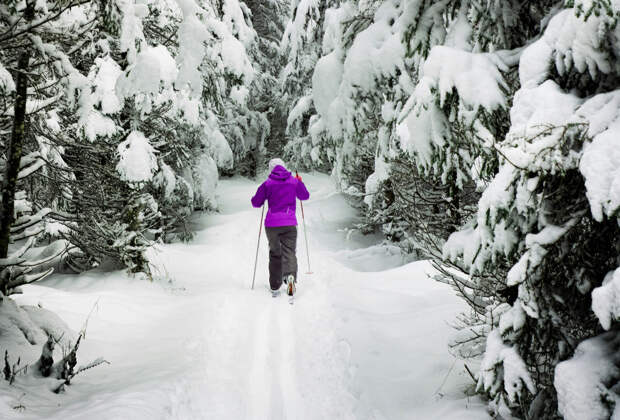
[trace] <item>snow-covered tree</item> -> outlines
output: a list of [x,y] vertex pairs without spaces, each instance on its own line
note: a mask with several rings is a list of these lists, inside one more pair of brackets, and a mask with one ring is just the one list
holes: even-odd
[[270,0],[266,1],[246,0],[245,2],[252,13],[252,24],[257,34],[256,48],[252,48],[251,55],[255,63],[256,75],[248,98],[249,108],[259,113],[264,120],[252,130],[250,137],[254,140],[254,144],[249,144],[250,159],[254,172],[261,164],[261,156],[267,154],[267,158],[280,155],[285,143],[286,111],[282,107],[279,78],[284,62],[280,54],[280,43],[284,30],[284,25],[288,10],[288,2],[284,0]]
[[[578,361],[561,362],[574,356],[580,360],[582,352],[605,351],[609,338],[579,343],[600,333],[602,326],[609,329],[614,299],[606,291],[617,265],[619,232],[613,183],[615,167],[612,138],[616,132],[618,113],[617,23],[619,8],[606,2],[571,2],[550,19],[541,37],[523,50],[519,62],[520,88],[512,99],[510,131],[496,146],[501,158],[499,171],[482,193],[476,216],[468,227],[451,236],[445,248],[446,256],[463,261],[476,283],[479,274],[504,264],[510,269],[505,277],[506,284],[516,289],[516,300],[502,307],[498,323],[488,337],[478,387],[491,395],[495,409],[502,414],[513,412],[522,416],[552,418],[559,412],[566,418],[609,418],[616,407],[610,390],[615,379],[603,378],[589,382],[585,394],[583,384],[574,382]],[[604,296],[598,303],[597,296]]]
[[[476,356],[486,351],[478,389],[491,395],[496,412],[533,417],[557,417],[556,393],[561,387],[559,412],[584,414],[571,405],[569,380],[555,378],[558,371],[570,378],[579,361],[560,363],[575,354],[578,343],[601,332],[600,325],[612,329],[617,316],[614,277],[618,256],[614,161],[611,136],[618,111],[616,105],[619,5],[612,1],[387,1],[295,2],[283,41],[287,62],[283,76],[288,107],[289,153],[303,165],[332,170],[343,191],[354,200],[366,217],[365,231],[376,226],[407,250],[432,258],[440,273],[438,278],[453,285],[472,308],[472,314],[461,318],[463,328],[455,341],[456,354]],[[599,400],[609,416],[615,406],[612,391],[615,376],[586,395]],[[616,341],[612,333],[578,347],[590,354],[612,354]],[[594,313],[590,308],[594,289]]]
[[[86,43],[82,36],[92,29],[98,16],[94,11],[90,19],[67,19],[74,9],[81,5],[78,1],[9,1],[0,6],[0,88],[3,94],[3,103],[0,112],[0,124],[4,133],[2,140],[7,153],[3,156],[2,207],[0,211],[0,256],[3,260],[2,267],[2,293],[7,294],[23,283],[27,283],[43,277],[52,271],[48,269],[35,269],[67,251],[66,243],[53,243],[46,250],[30,251],[43,234],[51,232],[46,226],[54,223],[42,219],[53,214],[48,203],[41,202],[39,193],[46,188],[39,177],[48,158],[46,138],[55,127],[54,110],[63,100],[63,94],[81,89],[80,82],[72,77],[78,73],[71,61]],[[58,45],[70,46],[64,52]],[[14,246],[16,252],[8,258]]]
[[[15,90],[15,78],[6,69],[18,68],[18,51],[22,45],[38,61],[31,64],[30,78],[35,80],[28,97],[28,128],[32,134],[32,151],[24,165],[29,165],[28,176],[45,161],[45,168],[31,176],[30,191],[36,209],[49,207],[57,222],[52,223],[49,236],[65,238],[80,249],[70,254],[67,263],[75,269],[91,267],[93,263],[108,259],[129,267],[131,271],[149,271],[144,252],[153,241],[192,235],[184,226],[192,210],[215,208],[215,189],[220,169],[228,171],[243,162],[245,154],[258,140],[250,140],[253,133],[260,140],[268,130],[263,111],[254,111],[248,97],[256,76],[251,53],[256,48],[256,35],[251,25],[249,8],[237,0],[218,2],[188,0],[143,2],[117,0],[96,2],[15,1],[0,7],[5,31],[0,40],[1,85],[7,92]],[[11,115],[7,101],[4,112],[8,121]]]

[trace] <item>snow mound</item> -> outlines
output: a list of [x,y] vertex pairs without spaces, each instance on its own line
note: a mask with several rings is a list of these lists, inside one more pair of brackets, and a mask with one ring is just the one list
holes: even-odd
[[[25,351],[28,356],[32,357],[40,351],[40,347],[48,340],[49,334],[63,343],[68,343],[75,336],[70,331],[66,324],[54,313],[50,311],[39,307],[26,305],[22,306],[18,306],[12,299],[5,297],[0,301],[0,335],[2,338],[3,345],[12,347],[10,353],[20,353]],[[37,348],[31,349],[32,346]]]

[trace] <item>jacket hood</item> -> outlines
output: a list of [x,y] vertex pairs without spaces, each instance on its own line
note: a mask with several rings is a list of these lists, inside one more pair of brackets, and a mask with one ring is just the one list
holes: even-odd
[[270,179],[274,180],[283,181],[288,179],[291,175],[291,174],[287,169],[280,165],[277,165],[272,171],[269,176]]

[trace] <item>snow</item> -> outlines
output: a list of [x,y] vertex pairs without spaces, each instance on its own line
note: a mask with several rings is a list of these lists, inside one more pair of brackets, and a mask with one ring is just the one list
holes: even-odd
[[250,48],[256,39],[256,33],[252,28],[247,25],[242,7],[238,0],[224,0],[222,7],[223,17],[223,21],[228,27],[230,32],[243,43],[246,48]]
[[[481,271],[484,267],[484,262],[496,252],[500,252],[508,255],[518,243],[515,233],[500,220],[491,231],[488,225],[494,225],[502,208],[508,207],[515,192],[513,186],[517,170],[511,165],[506,164],[501,166],[499,172],[483,192],[478,204],[477,225],[474,229],[470,226],[450,235],[443,248],[443,255],[453,260],[463,254],[465,265],[469,267],[471,272]],[[500,239],[496,242],[495,238]]]
[[137,44],[144,44],[144,38],[142,20],[148,13],[148,9],[146,5],[142,4],[137,4],[132,1],[122,1],[119,5],[122,14],[120,40],[120,50],[127,53],[127,59],[129,63],[133,63],[135,61],[138,50],[137,49]]
[[606,33],[602,28],[608,18],[604,13],[599,16],[592,14],[586,21],[585,16],[579,16],[571,9],[564,9],[550,20],[548,27],[545,31],[544,38],[554,51],[555,55],[554,59],[556,67],[560,74],[564,74],[574,67],[580,73],[588,72],[593,79],[599,72],[608,73],[613,69],[610,62],[613,58],[606,55],[607,48],[602,48],[601,44],[608,41],[598,35]]
[[389,178],[389,165],[385,162],[383,158],[377,157],[375,160],[375,171],[370,175],[366,181],[365,186],[365,191],[366,195],[364,198],[364,202],[370,207],[372,207],[373,197],[379,190],[380,183],[383,182]]
[[160,165],[160,170],[154,179],[155,186],[156,185],[164,188],[164,195],[165,199],[169,200],[173,198],[173,193],[175,189],[176,185],[176,177],[174,172],[171,167],[166,164],[162,162]]
[[203,155],[199,161],[195,172],[194,180],[197,185],[194,189],[195,199],[201,201],[201,208],[217,208],[216,193],[216,189],[218,182],[218,167],[214,159],[207,155]]
[[224,33],[224,38],[221,43],[220,54],[225,67],[235,75],[241,77],[248,83],[252,81],[255,71],[252,66],[249,58],[246,53],[244,45],[238,40],[229,34]]
[[183,13],[183,20],[179,27],[178,32],[179,48],[177,58],[179,69],[177,84],[180,89],[188,87],[193,96],[198,96],[202,91],[202,85],[203,81],[200,69],[201,64],[206,54],[205,42],[209,40],[210,36],[203,23],[198,19],[197,14],[200,10],[193,0],[176,0]]
[[[354,107],[352,99],[356,91],[370,92],[377,86],[377,82],[385,77],[394,76],[398,70],[405,73],[403,60],[405,49],[399,33],[393,27],[395,19],[399,18],[399,8],[394,1],[387,1],[380,5],[375,14],[373,23],[366,29],[357,34],[351,46],[348,50],[344,61],[342,73],[342,82],[339,93],[341,105],[340,113],[354,112]],[[352,124],[348,122],[345,126],[349,129],[353,128],[346,126]]]
[[116,83],[122,72],[119,65],[110,57],[108,56],[104,58],[95,58],[95,64],[99,67],[93,82],[94,89],[93,96],[94,104],[100,105],[102,113],[108,115],[119,112],[122,108],[122,104],[115,92]]
[[504,334],[510,330],[514,331],[518,331],[525,325],[526,319],[526,314],[518,299],[517,299],[516,303],[512,306],[506,311],[501,314],[499,326],[499,330],[501,334]]
[[620,370],[617,365],[617,354],[620,344],[617,333],[608,333],[586,340],[579,344],[572,358],[557,365],[555,370],[554,385],[557,392],[559,413],[567,420],[579,420],[583,419],[598,420],[617,418],[619,410],[614,409],[613,405],[618,406],[620,399],[615,391],[608,388],[617,381],[620,376]]
[[118,145],[119,162],[116,167],[123,180],[136,183],[149,181],[158,167],[155,155],[155,150],[150,144],[148,139],[140,131],[132,131],[126,139]]
[[500,384],[494,382],[495,378],[493,372],[498,365],[503,366],[503,375],[504,388],[508,394],[508,398],[511,403],[515,403],[517,397],[525,384],[530,393],[534,394],[536,389],[530,375],[524,362],[514,347],[506,344],[503,340],[499,329],[495,329],[489,333],[487,339],[486,350],[481,367],[481,375],[479,381],[479,388],[496,393]]
[[445,103],[446,96],[456,89],[462,102],[476,111],[478,107],[483,107],[489,112],[506,106],[506,100],[502,89],[508,89],[500,71],[507,68],[498,69],[497,64],[486,54],[472,53],[444,46],[436,46],[431,51],[423,67],[423,75],[421,83],[427,83],[431,89],[436,88],[439,92],[441,107]]
[[81,109],[84,113],[77,124],[82,127],[84,131],[84,134],[88,140],[92,142],[96,140],[98,136],[112,136],[118,132],[118,128],[113,120],[92,109],[89,112],[87,107]]
[[[312,99],[317,112],[324,118],[328,118],[331,105],[337,97],[340,84],[342,80],[343,64],[340,55],[338,51],[334,51],[318,60],[312,78]],[[301,98],[300,102],[305,99]],[[292,117],[289,114],[289,119]],[[295,115],[293,112],[291,115]]]
[[184,120],[193,125],[198,125],[200,121],[200,115],[201,105],[200,100],[196,97],[188,97],[184,94],[187,92],[183,92],[178,99],[178,108],[182,111]]
[[605,330],[610,330],[612,323],[620,318],[620,268],[615,271],[608,273],[601,286],[596,288],[592,292],[592,309]]
[[[310,15],[318,15],[319,0],[299,0],[295,5],[292,1],[290,6],[291,12],[296,11],[293,19],[289,21],[285,29],[280,47],[281,51],[285,51],[289,47],[291,50],[290,56],[296,57],[301,44],[300,40],[302,36],[302,31],[310,35],[316,24],[308,22],[307,17]],[[282,72],[286,75],[287,69]]]
[[246,104],[249,93],[249,90],[244,86],[233,86],[231,89],[230,96],[232,100],[240,106],[245,106]]
[[15,84],[11,75],[5,67],[0,62],[0,87],[5,93],[9,93],[15,90]]
[[352,3],[346,2],[337,8],[330,8],[325,11],[324,34],[323,33],[322,49],[324,53],[328,53],[336,49],[341,47],[343,37],[342,30],[342,22],[354,16],[357,11]]
[[[423,66],[419,81],[400,114],[397,132],[401,148],[415,157],[420,169],[428,169],[432,167],[434,157],[443,153],[442,149],[452,143],[449,119],[442,109],[448,96],[456,92],[459,101],[457,115],[450,116],[451,119],[457,118],[467,124],[472,125],[479,136],[490,147],[496,142],[489,131],[483,127],[477,119],[479,111],[483,109],[490,113],[507,106],[506,97],[507,86],[501,72],[508,68],[498,56],[491,54],[474,53],[449,46],[435,46],[431,51]],[[458,21],[452,30],[468,32],[466,27],[460,28]],[[464,176],[459,173],[457,183]]]
[[519,75],[521,86],[530,88],[538,85],[547,79],[549,70],[552,63],[550,58],[553,51],[547,42],[541,38],[524,50],[519,61]]
[[[307,259],[300,226],[299,245],[300,281],[295,305],[289,305],[284,297],[274,300],[268,292],[266,240],[261,241],[255,290],[250,290],[260,211],[250,207],[249,200],[259,183],[240,178],[221,180],[218,189],[220,213],[196,215],[192,224],[198,231],[193,243],[164,245],[150,252],[155,278],[153,282],[130,278],[123,272],[56,275],[41,283],[25,286],[23,295],[14,297],[19,304],[38,304],[58,314],[74,331],[80,330],[90,312],[86,333],[78,354],[79,366],[101,357],[111,363],[80,373],[62,395],[52,394],[39,380],[21,376],[11,388],[1,381],[0,417],[8,420],[44,418],[52,420],[129,418],[136,419],[173,418],[184,419],[418,419],[490,419],[483,402],[477,397],[464,398],[463,391],[474,383],[448,352],[447,344],[454,331],[445,323],[467,307],[448,286],[427,278],[432,266],[424,261],[405,264],[396,253],[377,245],[377,238],[361,236],[347,230],[355,221],[355,214],[325,175],[301,174],[313,197],[304,204],[313,274],[307,275]],[[19,402],[27,409],[21,413],[10,408]]]
[[309,111],[311,107],[314,99],[310,96],[303,96],[298,100],[296,104],[293,108],[289,113],[287,119],[287,126],[290,126],[297,120],[307,112]]
[[461,9],[457,18],[450,26],[447,33],[444,45],[455,48],[459,50],[467,51],[471,51],[471,42],[472,28],[468,20],[467,14],[469,5],[465,3],[466,4],[462,4]]
[[234,158],[232,150],[228,142],[217,126],[217,122],[216,118],[213,114],[209,119],[206,127],[205,128],[205,138],[203,142],[211,151],[218,168],[225,169],[232,169],[234,162]]
[[[562,75],[573,69],[581,73],[588,72],[593,79],[597,77],[599,72],[608,73],[613,70],[613,57],[608,56],[607,49],[602,47],[603,43],[608,42],[606,33],[609,28],[615,26],[611,24],[612,19],[604,13],[590,15],[587,19],[582,15],[575,13],[575,9],[570,8],[561,11],[551,18],[543,36],[524,50],[519,67],[521,86],[530,86],[538,84],[549,77],[550,66],[554,65],[558,72]],[[616,37],[619,33],[617,26],[614,30]]]
[[[525,244],[527,251],[525,251],[517,263],[508,272],[506,278],[506,285],[511,286],[520,284],[524,282],[528,273],[534,270],[542,261],[547,252],[543,246],[552,244],[562,238],[571,227],[573,227],[577,220],[570,220],[563,226],[547,225],[539,232],[535,234],[531,233],[527,234],[525,238]],[[505,251],[505,255],[517,245],[517,238],[514,238],[509,247]]]
[[584,145],[584,152],[579,167],[585,179],[588,199],[594,219],[599,222],[603,220],[603,216],[612,217],[617,214],[620,204],[620,150],[618,140],[618,133],[620,133],[620,117],[606,131],[595,137],[591,144]]
[[[435,148],[441,149],[446,143],[450,135],[449,123],[445,115],[433,100],[429,98],[425,105],[410,111],[404,111],[400,116],[405,115],[404,121],[397,126],[397,132],[400,142],[401,148],[410,154],[420,158],[416,160],[420,166],[429,166],[432,164],[433,150]],[[427,99],[430,94],[430,88],[422,82],[416,89],[416,93],[410,99],[405,106],[405,110],[421,97],[421,91],[424,90],[423,94]]]
[[[531,88],[523,88],[515,93],[510,115],[512,125],[507,137],[513,139],[531,139],[538,135],[550,126],[561,126],[569,122],[576,109],[581,105],[582,101],[574,95],[564,92],[554,81],[548,80],[539,86]],[[525,160],[512,161],[518,157],[511,154],[508,158],[521,168],[528,164]],[[542,148],[546,146],[541,141],[533,143],[535,147]],[[537,150],[525,150],[526,155],[536,155]]]
[[[375,10],[372,23],[355,35],[351,45],[347,49],[343,44],[347,36],[342,33],[349,29],[346,21],[360,11],[353,10],[354,5],[347,3],[327,11],[325,17],[326,32],[323,39],[322,56],[315,65],[312,80],[312,91],[313,101],[318,113],[324,120],[323,124],[328,134],[333,138],[352,137],[361,129],[360,124],[366,124],[362,115],[366,110],[357,103],[360,95],[375,95],[379,85],[387,79],[399,80],[396,92],[403,90],[410,80],[403,59],[405,55],[405,46],[402,38],[403,12],[399,2],[391,0],[383,3]],[[301,2],[297,7],[297,16],[286,31],[282,48],[290,48],[290,57],[296,57],[298,45],[294,41],[300,36],[296,32],[305,16],[301,14],[300,6],[305,8],[303,13],[309,13],[316,5],[310,2]],[[313,26],[308,25],[308,33],[315,30]],[[289,68],[283,73],[286,77]],[[372,13],[370,7],[367,13]]]
[[[155,47],[148,46],[138,53],[136,57],[135,62],[124,77],[119,77],[116,87],[117,94],[122,98],[126,98],[134,95],[141,94],[153,96],[159,94],[161,85],[169,87],[174,83],[177,78],[178,72],[175,61],[164,46],[160,45]],[[144,112],[149,112],[151,108],[151,101],[147,99],[142,110]]]

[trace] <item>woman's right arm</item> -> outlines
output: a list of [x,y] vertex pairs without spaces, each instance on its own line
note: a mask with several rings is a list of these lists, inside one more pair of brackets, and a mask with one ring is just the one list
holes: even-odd
[[266,198],[266,190],[265,183],[262,183],[257,190],[256,194],[251,198],[251,202],[253,206],[253,207],[258,208],[262,206]]

